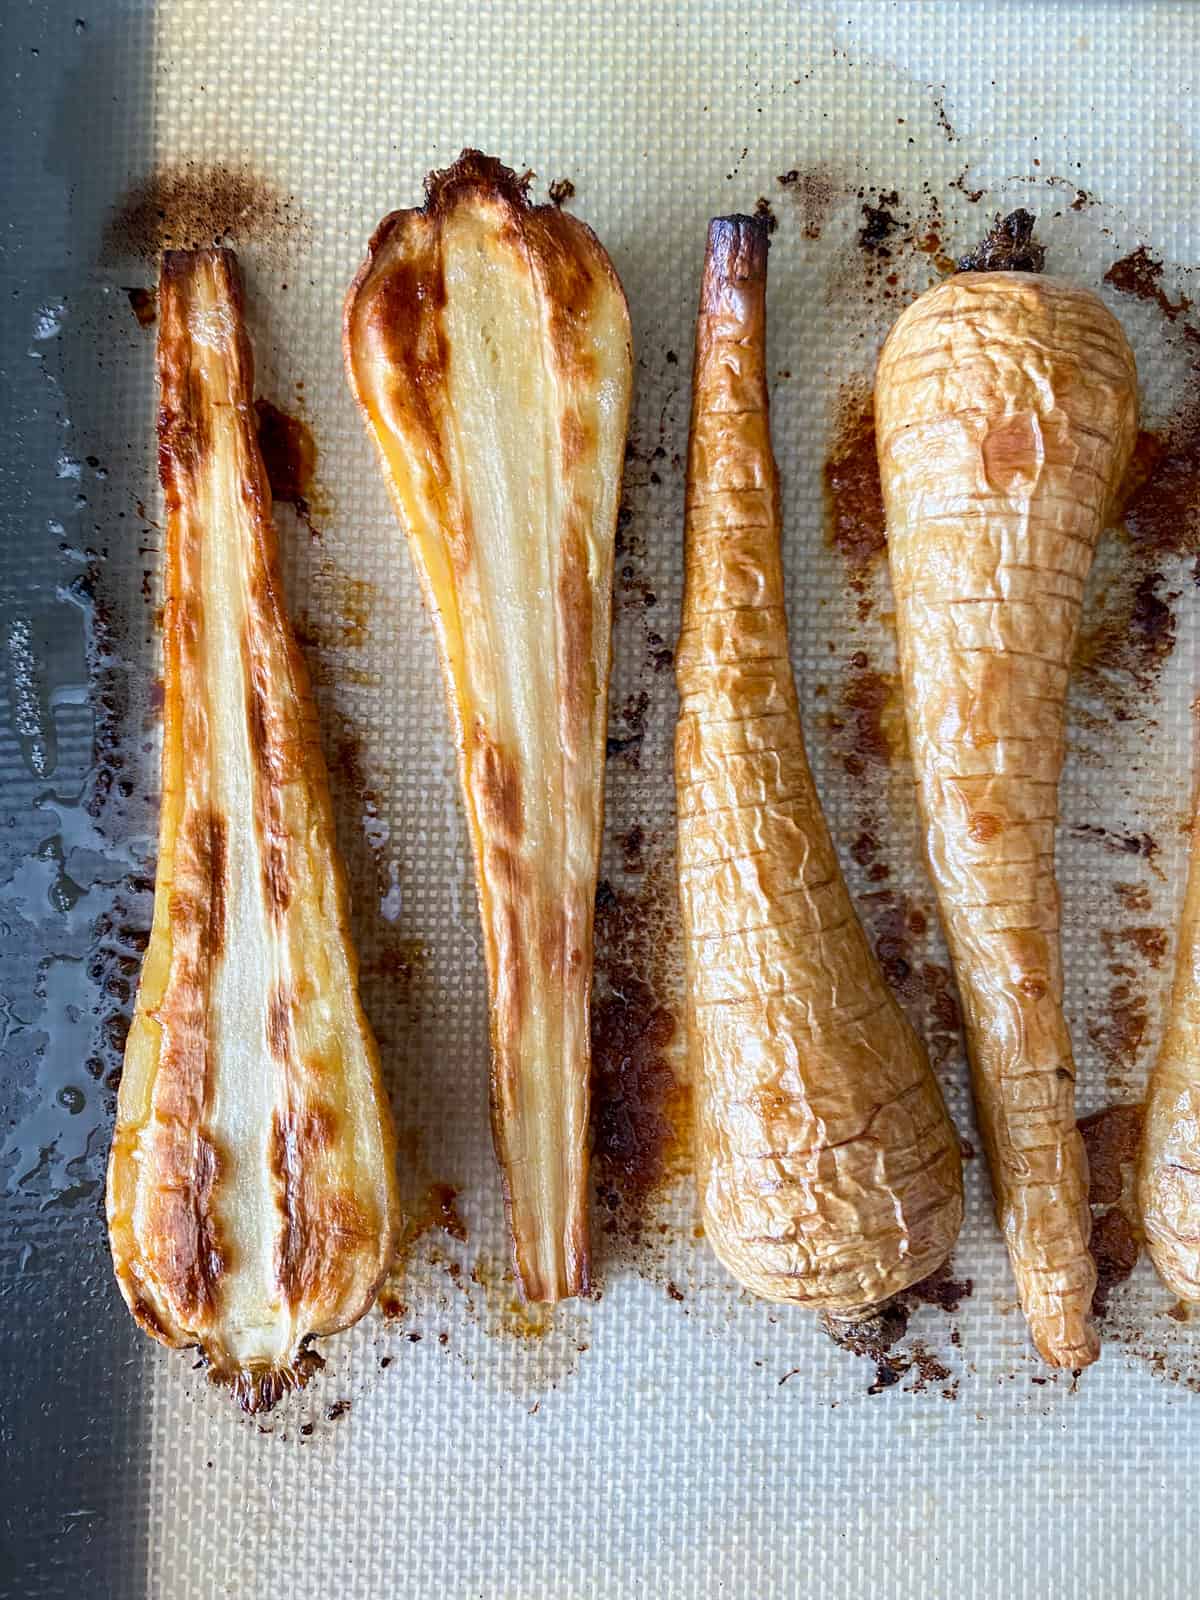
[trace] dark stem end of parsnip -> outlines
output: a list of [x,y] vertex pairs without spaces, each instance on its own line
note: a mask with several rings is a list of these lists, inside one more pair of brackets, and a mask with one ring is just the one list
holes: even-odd
[[1042,272],[1045,265],[1045,248],[1034,236],[1037,219],[1029,211],[1019,208],[1005,216],[997,215],[992,227],[976,247],[958,260],[957,268],[961,272]]

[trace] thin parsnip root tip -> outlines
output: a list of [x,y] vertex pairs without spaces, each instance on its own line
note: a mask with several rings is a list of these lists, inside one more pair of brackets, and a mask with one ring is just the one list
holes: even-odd
[[1022,272],[969,272],[950,278],[905,310],[883,348],[876,377],[875,417],[907,720],[931,872],[961,994],[977,1111],[991,1171],[994,1200],[1034,1342],[1047,1361],[1071,1369],[1094,1360],[1100,1346],[1089,1319],[1096,1274],[1090,1252],[1086,1158],[1074,1118],[1074,1062],[1063,1012],[1058,893],[1053,868],[1058,786],[1065,750],[1065,698],[1085,580],[1132,451],[1137,429],[1137,379],[1133,357],[1119,324],[1095,295],[1055,279]]
[[845,1314],[861,1313],[933,1271],[948,1257],[963,1214],[959,1144],[924,1052],[883,980],[844,883],[806,758],[784,614],[778,480],[770,443],[765,362],[766,227],[760,218],[728,217],[710,224],[697,324],[686,506],[685,597],[676,665],[681,705],[675,740],[679,883],[686,945],[689,1034],[696,1112],[697,1175],[704,1229],[717,1255],[739,1281],[759,1295]]
[[398,1220],[392,1136],[375,1043],[358,999],[357,968],[316,712],[303,659],[284,608],[270,492],[257,441],[252,358],[236,259],[228,249],[165,254],[158,293],[159,463],[166,508],[162,795],[153,922],[126,1051],[108,1179],[108,1224],[118,1284],[140,1326],[169,1346],[199,1345],[213,1371],[259,1406],[313,1368],[306,1341],[351,1324],[368,1309],[391,1260]]
[[515,1269],[526,1299],[551,1302],[588,1287],[587,1179],[592,921],[601,833],[614,540],[632,373],[629,313],[611,261],[589,228],[556,205],[531,206],[527,181],[480,152],[467,150],[453,166],[428,178],[424,208],[394,212],[378,228],[345,303],[344,352],[349,384],[363,412],[425,593],[440,652],[475,863],[491,1007],[493,1132],[504,1184]]

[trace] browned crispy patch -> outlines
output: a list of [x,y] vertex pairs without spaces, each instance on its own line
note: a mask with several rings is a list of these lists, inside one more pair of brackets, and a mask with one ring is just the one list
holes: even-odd
[[829,213],[843,191],[843,185],[825,168],[816,167],[808,169],[792,169],[778,176],[776,181],[797,207],[803,237],[810,240],[819,239]]
[[216,1313],[220,1281],[229,1264],[214,1217],[213,1198],[220,1172],[220,1159],[214,1142],[196,1126],[175,1122],[157,1130],[153,1159],[161,1176],[148,1198],[145,1255],[155,1281],[162,1287],[177,1318],[190,1328],[199,1328]]
[[460,200],[486,197],[505,204],[520,212],[528,206],[528,193],[532,174],[518,175],[499,160],[477,149],[467,147],[450,167],[431,171],[425,181],[425,211],[432,215],[448,213]]
[[264,900],[270,914],[278,921],[286,911],[291,899],[287,838],[280,790],[287,777],[281,740],[276,726],[278,715],[266,677],[266,666],[254,642],[254,626],[251,622],[242,636],[242,658],[246,697],[248,743],[254,770],[254,830],[258,842]]
[[310,1102],[302,1108],[274,1112],[267,1155],[282,1221],[275,1254],[275,1272],[280,1288],[291,1306],[303,1303],[316,1308],[336,1301],[343,1274],[342,1257],[373,1238],[368,1217],[354,1193],[324,1189],[322,1180],[328,1151],[337,1137],[337,1119],[332,1107]]
[[568,759],[580,758],[579,737],[589,729],[598,688],[594,629],[594,611],[585,524],[578,508],[572,508],[563,532],[556,599],[558,673],[561,692],[559,708],[559,732],[563,750]]
[[521,229],[540,281],[542,306],[552,356],[565,382],[585,388],[595,380],[596,358],[590,344],[586,311],[596,292],[598,275],[602,272],[615,283],[615,279],[589,228],[580,220],[552,206],[524,210]]
[[524,833],[523,820],[521,778],[517,763],[511,752],[494,742],[484,729],[478,727],[476,735],[476,758],[472,766],[472,785],[481,828],[509,844],[518,844]]
[[286,1063],[292,1055],[292,1033],[291,1020],[294,996],[290,988],[282,984],[276,984],[268,995],[265,1025],[268,1048],[275,1059],[281,1063]]

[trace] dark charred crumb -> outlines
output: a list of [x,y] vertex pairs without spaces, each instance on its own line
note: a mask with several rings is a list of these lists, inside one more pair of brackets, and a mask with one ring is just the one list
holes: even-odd
[[977,1159],[978,1151],[971,1141],[960,1136],[960,1145],[963,1163]]
[[1191,1321],[1190,1309],[1185,1302],[1177,1302],[1171,1306],[1167,1308],[1164,1314],[1172,1320],[1179,1323],[1186,1324]]
[[892,252],[887,242],[902,224],[891,208],[899,206],[899,193],[893,190],[878,194],[878,204],[874,206],[864,200],[861,210],[864,222],[858,233],[857,240],[860,249],[880,259],[889,259]]
[[1159,853],[1159,846],[1152,836],[1144,832],[1137,834],[1117,834],[1095,824],[1079,824],[1071,828],[1074,837],[1095,839],[1111,852],[1151,859]]
[[407,1341],[414,1344],[422,1342],[423,1335],[418,1331],[411,1331],[406,1335]]
[[302,419],[286,412],[261,395],[255,402],[258,442],[266,470],[273,500],[298,505],[306,503],[311,493],[317,458],[316,446],[311,429]]
[[669,1298],[676,1302],[682,1303],[686,1297],[673,1281],[668,1281],[666,1285],[666,1292]]
[[393,1358],[390,1356],[385,1356],[380,1359],[379,1365],[382,1370],[389,1368],[392,1363]]
[[920,1304],[935,1306],[947,1313],[956,1313],[964,1300],[972,1296],[974,1288],[974,1280],[970,1278],[960,1279],[953,1277],[949,1263],[945,1263],[925,1279],[912,1286],[906,1293],[910,1298]]
[[679,1026],[667,999],[666,973],[678,932],[672,864],[665,860],[646,865],[635,891],[615,888],[607,879],[598,884],[595,914],[595,986],[592,1009],[592,1100],[593,1174],[598,1220],[596,1232],[604,1238],[612,1256],[629,1258],[645,1273],[653,1243],[648,1223],[651,1204],[664,1183],[682,1171],[689,1151],[689,1101],[686,1087],[677,1080],[670,1058]]
[[106,226],[101,257],[107,261],[134,256],[153,260],[167,248],[204,248],[230,240],[238,243],[285,244],[304,227],[303,213],[294,196],[279,193],[265,179],[246,168],[189,162],[163,168],[132,186]]
[[650,703],[647,691],[636,691],[627,696],[620,710],[619,723],[627,731],[610,735],[606,741],[607,756],[621,758],[635,770],[639,768],[642,745],[645,737],[647,716]]
[[1149,890],[1144,884],[1132,882],[1118,882],[1111,885],[1125,912],[1132,914],[1151,911],[1152,899]]
[[965,197],[969,203],[976,204],[984,197],[986,190],[982,188],[974,189],[968,189],[966,182],[967,173],[971,170],[969,165],[951,181],[950,186],[960,191]]
[[565,177],[552,180],[548,187],[548,197],[553,204],[560,207],[576,196],[576,188],[572,180]]
[[938,125],[942,130],[946,139],[953,142],[957,136],[949,119],[945,109],[943,93],[935,93],[933,97],[933,105]]
[[958,270],[983,272],[1004,271],[1042,272],[1045,262],[1045,248],[1033,237],[1037,219],[1026,210],[1020,208],[1005,216],[997,214],[993,226],[975,249],[958,259]]
[[792,169],[778,176],[777,181],[798,208],[802,237],[812,240],[820,239],[823,225],[841,189],[827,170],[818,167],[810,169]]
[[444,1347],[449,1344],[449,1333],[446,1331],[441,1331],[438,1335],[438,1345]]
[[1104,281],[1122,293],[1157,304],[1166,318],[1172,322],[1192,308],[1190,299],[1182,294],[1176,303],[1169,299],[1162,287],[1164,263],[1153,258],[1143,244],[1130,254],[1114,262],[1104,274]]
[[326,1420],[333,1422],[338,1421],[350,1411],[352,1402],[348,1399],[340,1399],[326,1407],[325,1414]]
[[665,353],[665,360],[668,365],[674,366],[678,365],[679,358],[676,352],[669,348]]
[[763,222],[769,236],[777,230],[778,220],[767,197],[759,196],[756,202],[753,216]]
[[145,328],[153,325],[157,318],[157,289],[134,286],[127,286],[124,290],[139,326]]
[[307,1422],[300,1425],[299,1432],[302,1437],[307,1438],[312,1436],[315,1430],[315,1425],[311,1422]]

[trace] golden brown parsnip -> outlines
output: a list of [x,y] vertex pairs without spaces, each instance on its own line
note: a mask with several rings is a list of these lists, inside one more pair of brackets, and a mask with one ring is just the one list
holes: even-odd
[[1200,817],[1193,818],[1188,880],[1179,930],[1173,989],[1163,1042],[1150,1079],[1138,1175],[1139,1200],[1148,1248],[1160,1277],[1181,1300],[1200,1304]]
[[348,378],[380,453],[387,482],[422,582],[442,661],[475,864],[491,999],[493,1124],[520,1283],[528,1300],[553,1301],[588,1287],[587,1164],[593,906],[601,841],[613,550],[632,372],[630,332],[625,298],[608,257],[590,230],[556,206],[530,207],[523,182],[494,159],[467,150],[451,168],[428,178],[424,209],[394,212],[380,224],[345,304],[344,349]]
[[1067,682],[1085,581],[1132,449],[1138,424],[1134,357],[1117,321],[1092,293],[1033,272],[963,272],[923,294],[899,319],[882,350],[876,379],[875,414],[908,726],[930,868],[963,1002],[976,1107],[990,1167],[995,1205],[1034,1342],[1048,1363],[1074,1369],[1095,1360],[1099,1346],[1089,1316],[1096,1271],[1090,1255],[1086,1160],[1075,1125],[1073,1056],[1064,1016],[1054,844]]
[[200,1345],[214,1377],[231,1383],[247,1409],[262,1409],[304,1378],[314,1363],[308,1340],[350,1325],[368,1309],[390,1261],[398,1221],[392,1135],[374,1041],[359,1001],[345,886],[307,671],[285,611],[270,494],[256,436],[252,354],[244,327],[240,276],[232,251],[205,250],[164,255],[158,295],[159,458],[166,508],[162,797],[153,923],[127,1046],[108,1181],[108,1221],[116,1275],[124,1298],[144,1329],[170,1346]]
[[863,1311],[931,1272],[947,1258],[962,1220],[960,1145],[923,1049],[883,979],[846,889],[807,761],[788,647],[780,542],[779,487],[770,441],[765,361],[766,226],[760,219],[734,216],[711,223],[697,321],[686,511],[686,585],[677,660],[680,710],[676,739],[679,881],[686,939],[689,1037],[696,1107],[697,1175],[705,1232],[720,1259],[744,1285],[761,1295],[842,1313]]

